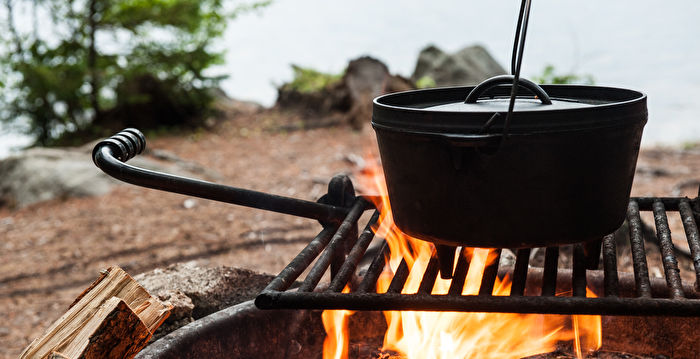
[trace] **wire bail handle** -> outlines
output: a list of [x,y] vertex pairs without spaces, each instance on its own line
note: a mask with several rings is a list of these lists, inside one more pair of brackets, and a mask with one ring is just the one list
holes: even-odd
[[[511,83],[511,88],[508,109],[504,125],[503,134],[504,139],[508,138],[510,125],[514,109],[515,102],[518,92],[520,86],[524,87],[534,93],[545,105],[552,104],[551,99],[541,87],[533,82],[526,79],[521,79],[520,76],[522,61],[531,5],[531,0],[522,0],[515,35],[511,60],[511,71],[512,75],[497,76],[486,80],[474,88],[465,99],[464,103],[475,103],[480,94],[499,84]],[[501,114],[496,111],[482,127],[480,131],[482,133],[487,131]]]
[[[498,75],[485,80],[471,90],[464,102],[465,103],[476,103],[481,95],[491,89],[499,85],[508,84],[512,84],[514,77],[513,75]],[[552,104],[551,98],[549,96],[539,85],[525,78],[520,78],[518,84],[518,85],[528,90],[536,96],[542,103],[546,105]]]

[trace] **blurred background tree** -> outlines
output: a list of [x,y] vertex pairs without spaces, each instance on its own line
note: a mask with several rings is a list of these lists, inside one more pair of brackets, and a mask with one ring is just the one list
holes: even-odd
[[[38,145],[76,144],[96,137],[108,135],[126,126],[135,126],[146,129],[197,127],[209,113],[214,89],[223,76],[208,76],[206,69],[223,62],[223,52],[213,44],[222,34],[229,19],[242,12],[266,6],[269,2],[256,2],[239,6],[227,12],[220,0],[3,0],[7,16],[1,36],[5,44],[1,60],[0,120],[9,123],[20,121],[24,124],[24,132],[34,136]],[[17,22],[16,9],[31,9],[32,24]]]
[[596,83],[593,76],[589,74],[581,75],[569,72],[565,74],[558,73],[553,65],[550,64],[545,66],[545,67],[541,74],[536,76],[532,76],[531,80],[540,84],[575,84],[592,85]]

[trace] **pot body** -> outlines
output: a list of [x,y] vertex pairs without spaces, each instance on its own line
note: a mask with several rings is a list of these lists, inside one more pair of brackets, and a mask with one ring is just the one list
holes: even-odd
[[[400,119],[389,127],[373,119],[395,224],[406,234],[438,244],[454,246],[520,248],[579,242],[599,238],[614,231],[624,222],[643,128],[647,118],[645,98],[621,106],[631,106],[622,118],[616,115],[604,126],[586,126],[562,129],[541,127],[531,131],[523,127],[506,137],[496,134],[482,136],[463,128],[452,132],[448,126],[436,132],[400,126]],[[606,110],[593,107],[585,112],[542,113],[546,123],[571,122],[578,116],[606,116]],[[380,116],[401,116],[403,111],[388,112],[380,97],[375,103],[375,117],[379,105]],[[619,106],[609,113],[621,114]],[[514,125],[518,119],[517,112],[513,117]]]

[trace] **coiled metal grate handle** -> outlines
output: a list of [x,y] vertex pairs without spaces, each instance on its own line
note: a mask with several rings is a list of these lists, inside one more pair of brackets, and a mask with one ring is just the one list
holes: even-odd
[[[349,210],[348,206],[355,202],[335,204],[319,203],[218,184],[196,179],[188,178],[137,167],[124,163],[144,151],[146,144],[145,137],[138,129],[128,128],[98,143],[92,151],[93,162],[108,175],[125,182],[144,187],[208,199],[319,220],[323,223],[338,223],[345,218]],[[354,192],[350,185],[351,194],[345,196],[354,198]]]
[[93,150],[92,157],[94,162],[97,164],[96,157],[97,152],[101,147],[106,146],[111,148],[115,157],[120,161],[125,162],[143,152],[146,147],[146,139],[142,132],[134,128],[126,128],[120,132],[98,143]]

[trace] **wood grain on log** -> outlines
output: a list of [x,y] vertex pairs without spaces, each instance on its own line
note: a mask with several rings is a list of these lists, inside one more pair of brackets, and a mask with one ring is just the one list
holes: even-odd
[[43,335],[31,343],[21,355],[19,359],[32,358],[40,359],[115,358],[132,358],[145,346],[155,330],[167,317],[171,307],[154,298],[125,272],[116,266],[106,271],[85,290],[77,298],[65,314],[50,326]]

